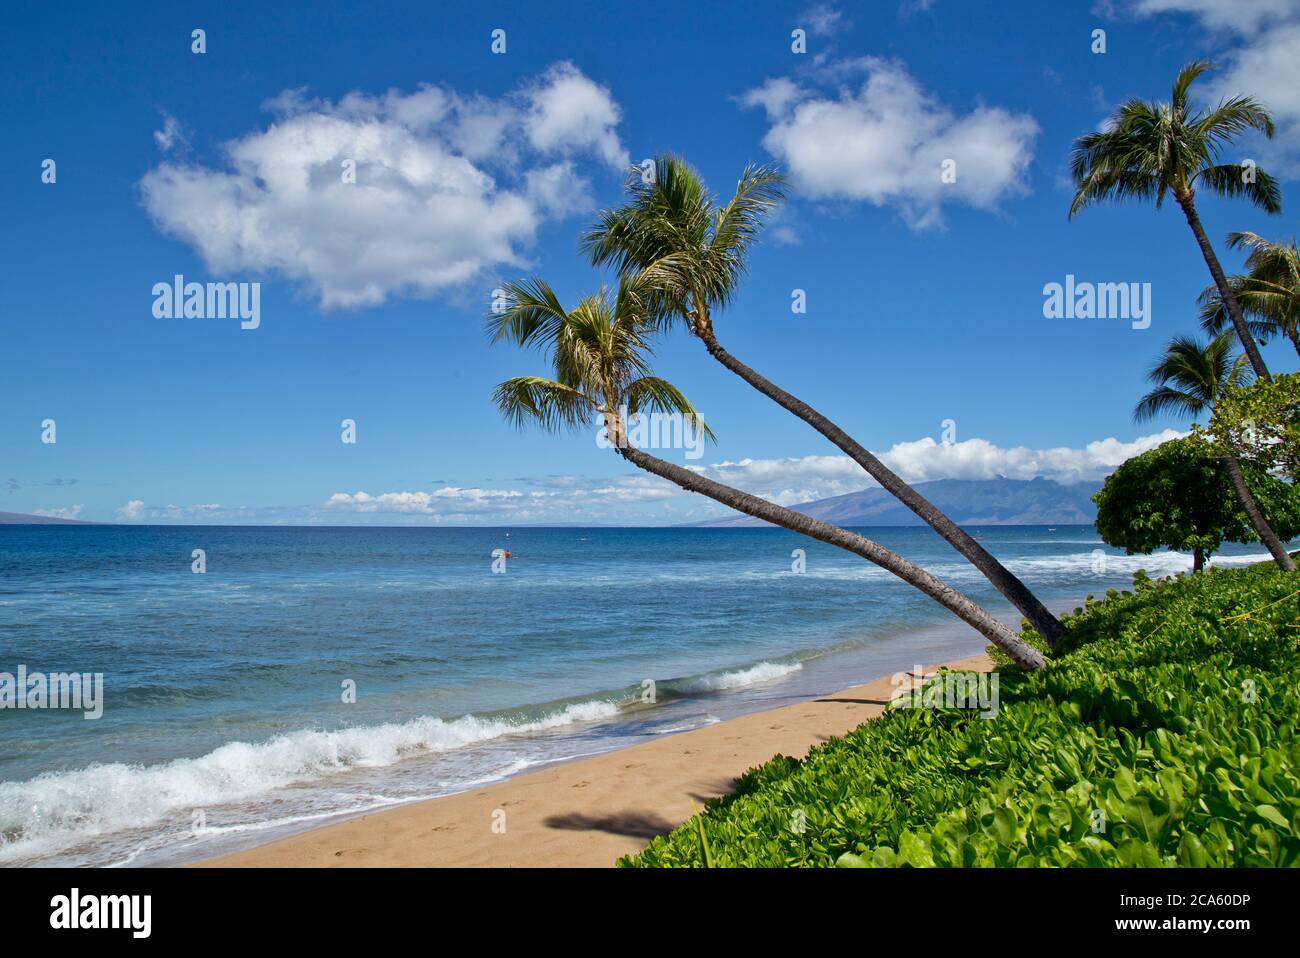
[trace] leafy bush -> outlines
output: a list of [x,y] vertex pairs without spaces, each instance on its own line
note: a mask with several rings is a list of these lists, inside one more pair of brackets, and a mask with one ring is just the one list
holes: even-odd
[[1270,380],[1259,381],[1247,387],[1230,388],[1215,406],[1210,424],[1210,431],[1225,449],[1267,471],[1277,470],[1295,481],[1300,481],[1300,373],[1278,375]]
[[[1168,441],[1123,463],[1106,479],[1103,488],[1092,497],[1097,506],[1096,528],[1107,544],[1125,549],[1128,554],[1148,554],[1163,547],[1193,551],[1196,570],[1226,541],[1241,542],[1256,541],[1258,537],[1231,484],[1222,456],[1202,434],[1196,433]],[[1275,533],[1285,542],[1300,533],[1300,488],[1273,476],[1247,462],[1241,464],[1246,482]]]
[[699,866],[705,837],[715,866],[1273,866],[1300,865],[1300,747],[1293,737],[1300,709],[1300,575],[1265,565],[1152,581],[1139,573],[1133,592],[1114,592],[1067,618],[1067,637],[1048,670],[1028,675],[1004,664],[1000,670],[1000,710],[992,720],[958,709],[898,709],[813,749],[802,762],[781,755],[742,777],[734,794],[709,802],[703,813],[619,864],[638,867]]

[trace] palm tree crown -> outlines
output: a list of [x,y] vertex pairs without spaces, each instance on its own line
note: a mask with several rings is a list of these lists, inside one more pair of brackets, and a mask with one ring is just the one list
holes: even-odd
[[1070,167],[1077,188],[1070,210],[1071,217],[1089,204],[1110,199],[1153,200],[1158,208],[1171,190],[1180,201],[1191,196],[1199,186],[1221,196],[1242,196],[1271,214],[1280,211],[1280,190],[1276,180],[1260,169],[1244,170],[1238,163],[1220,163],[1220,154],[1236,137],[1252,128],[1271,138],[1275,129],[1269,113],[1251,96],[1226,98],[1208,112],[1191,111],[1187,94],[1193,82],[1212,67],[1206,60],[1185,65],[1175,80],[1170,101],[1156,103],[1134,98],[1124,103],[1102,130],[1077,138]]
[[550,286],[538,278],[505,285],[505,307],[488,318],[488,331],[494,343],[505,338],[521,346],[537,346],[549,351],[556,378],[529,376],[511,378],[497,386],[492,400],[505,418],[519,427],[537,425],[548,431],[589,428],[595,416],[604,417],[612,442],[626,441],[624,417],[647,412],[677,413],[690,418],[710,441],[714,437],[695,408],[673,384],[650,373],[649,358],[653,353],[649,340],[654,331],[645,314],[646,285],[636,279],[622,279],[613,296],[606,288],[582,300],[572,310],[565,310]]
[[652,320],[661,327],[683,320],[694,331],[705,332],[711,329],[710,311],[723,307],[732,299],[746,271],[747,254],[760,233],[766,217],[784,197],[785,183],[781,172],[766,166],[747,165],[730,200],[720,207],[695,169],[678,156],[663,154],[654,161],[654,175],[648,183],[635,172],[628,182],[629,202],[618,209],[602,211],[595,226],[584,234],[582,244],[595,266],[613,266],[623,277],[638,272],[659,290],[645,301]]
[[1193,338],[1185,336],[1174,337],[1167,343],[1164,353],[1148,372],[1148,379],[1157,386],[1138,402],[1133,417],[1139,421],[1151,419],[1165,413],[1192,418],[1208,412],[1228,388],[1246,385],[1254,378],[1244,355],[1235,354],[1232,332],[1225,332],[1203,345]]
[[[1273,243],[1253,232],[1233,232],[1228,235],[1228,248],[1248,250],[1245,275],[1229,277],[1229,284],[1247,316],[1251,333],[1264,342],[1278,336],[1287,336],[1300,355],[1300,250],[1294,238],[1287,244]],[[1209,286],[1200,295],[1202,329],[1216,335],[1231,324],[1217,287]]]

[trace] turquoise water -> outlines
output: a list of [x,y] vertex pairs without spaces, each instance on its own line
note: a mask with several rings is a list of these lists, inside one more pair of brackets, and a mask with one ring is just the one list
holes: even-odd
[[[618,747],[982,649],[982,638],[891,576],[854,556],[777,529],[497,529],[0,526],[0,671],[103,673],[103,717],[88,721],[77,710],[0,710],[0,863],[144,864],[188,861],[271,838],[341,815],[469,788],[551,761]],[[1111,586],[1126,587],[1137,567],[1161,575],[1190,568],[1188,556],[1125,557],[1102,545],[1091,527],[991,527],[972,531],[1050,604],[1062,609]],[[908,556],[1011,621],[1008,605],[930,529],[890,528],[861,531]],[[1265,558],[1260,547],[1228,547],[1220,561],[1239,563]],[[491,552],[509,548],[504,574],[493,573]],[[792,573],[794,549],[806,550],[806,573]],[[206,551],[206,572],[190,571],[195,548]],[[654,705],[643,702],[646,681],[654,681]]]

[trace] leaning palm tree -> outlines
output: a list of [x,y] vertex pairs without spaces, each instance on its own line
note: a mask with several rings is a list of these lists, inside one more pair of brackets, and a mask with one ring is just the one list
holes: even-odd
[[1200,221],[1195,202],[1197,188],[1225,197],[1243,197],[1271,214],[1280,211],[1280,190],[1275,179],[1258,168],[1219,162],[1220,154],[1236,137],[1252,128],[1271,138],[1274,128],[1270,115],[1253,97],[1241,96],[1226,99],[1209,113],[1192,112],[1188,100],[1189,87],[1212,66],[1204,60],[1185,65],[1173,84],[1171,102],[1154,103],[1134,98],[1124,103],[1102,130],[1077,138],[1070,167],[1077,190],[1070,208],[1071,218],[1088,205],[1111,199],[1154,200],[1157,209],[1171,193],[1189,224],[1249,362],[1259,379],[1269,379],[1269,372],[1247,324],[1242,309]]
[[679,157],[667,154],[655,160],[655,176],[648,182],[635,175],[629,180],[630,203],[603,213],[582,240],[595,266],[612,265],[621,276],[641,275],[659,287],[647,297],[651,320],[661,330],[682,323],[725,368],[824,435],[972,563],[1021,613],[1029,623],[1053,648],[1065,632],[1064,626],[1023,583],[964,530],[822,413],[778,386],[728,352],[717,339],[713,316],[733,299],[745,273],[748,252],[761,231],[765,217],[784,196],[783,176],[771,168],[747,167],[731,199],[719,207],[696,170]]
[[537,425],[549,431],[588,429],[594,420],[602,422],[610,444],[628,462],[689,492],[700,493],[728,507],[857,554],[901,578],[957,615],[1027,670],[1044,668],[1042,655],[984,609],[925,570],[871,540],[707,478],[693,471],[653,456],[632,445],[628,420],[648,412],[680,415],[690,422],[701,423],[698,412],[674,385],[652,374],[649,362],[654,325],[647,318],[647,303],[655,292],[643,278],[624,278],[613,296],[604,290],[581,301],[574,309],[565,310],[551,288],[539,279],[505,286],[504,308],[489,317],[488,328],[493,342],[507,339],[521,346],[541,347],[549,353],[554,377],[526,376],[510,379],[497,386],[493,400],[505,419],[519,426]]
[[[1242,308],[1252,334],[1264,344],[1276,337],[1287,337],[1300,356],[1300,250],[1294,238],[1287,244],[1273,243],[1252,232],[1234,232],[1229,234],[1227,244],[1230,249],[1248,249],[1245,275],[1228,277],[1228,282]],[[1202,329],[1215,335],[1229,327],[1231,321],[1217,287],[1209,286],[1200,295]]]
[[[1174,337],[1167,343],[1164,353],[1149,370],[1148,379],[1155,387],[1140,400],[1134,411],[1134,420],[1143,421],[1167,414],[1192,418],[1208,413],[1229,388],[1248,385],[1254,377],[1243,355],[1234,355],[1233,334],[1226,330],[1204,345],[1187,336]],[[1238,458],[1229,452],[1223,456],[1224,466],[1237,497],[1259,538],[1281,568],[1293,572],[1295,565],[1279,538],[1268,524],[1246,483]]]

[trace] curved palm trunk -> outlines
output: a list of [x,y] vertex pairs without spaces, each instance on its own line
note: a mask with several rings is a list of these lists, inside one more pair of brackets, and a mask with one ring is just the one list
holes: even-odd
[[1180,193],[1176,198],[1192,230],[1239,339],[1257,377],[1264,380],[1272,379],[1257,345],[1248,327],[1239,301],[1229,284],[1201,223],[1191,193]]
[[891,572],[932,598],[978,631],[1026,670],[1041,670],[1046,666],[1042,655],[984,609],[925,570],[875,542],[845,530],[701,476],[692,471],[652,456],[634,447],[621,443],[616,445],[617,451],[628,461],[639,468],[672,482],[687,491],[699,493],[733,509],[852,552]]
[[701,323],[696,332],[714,358],[753,387],[807,423],[832,442],[860,466],[885,489],[923,520],[970,562],[1017,608],[1035,630],[1054,648],[1065,633],[1065,627],[1022,582],[959,526],[835,424],[815,409],[777,386],[733,356],[721,346],[709,327]]
[[1286,571],[1296,571],[1296,565],[1276,534],[1267,523],[1245,481],[1239,462],[1235,456],[1228,455],[1223,457],[1226,469],[1239,501],[1245,511],[1262,543],[1266,546],[1280,568]]

